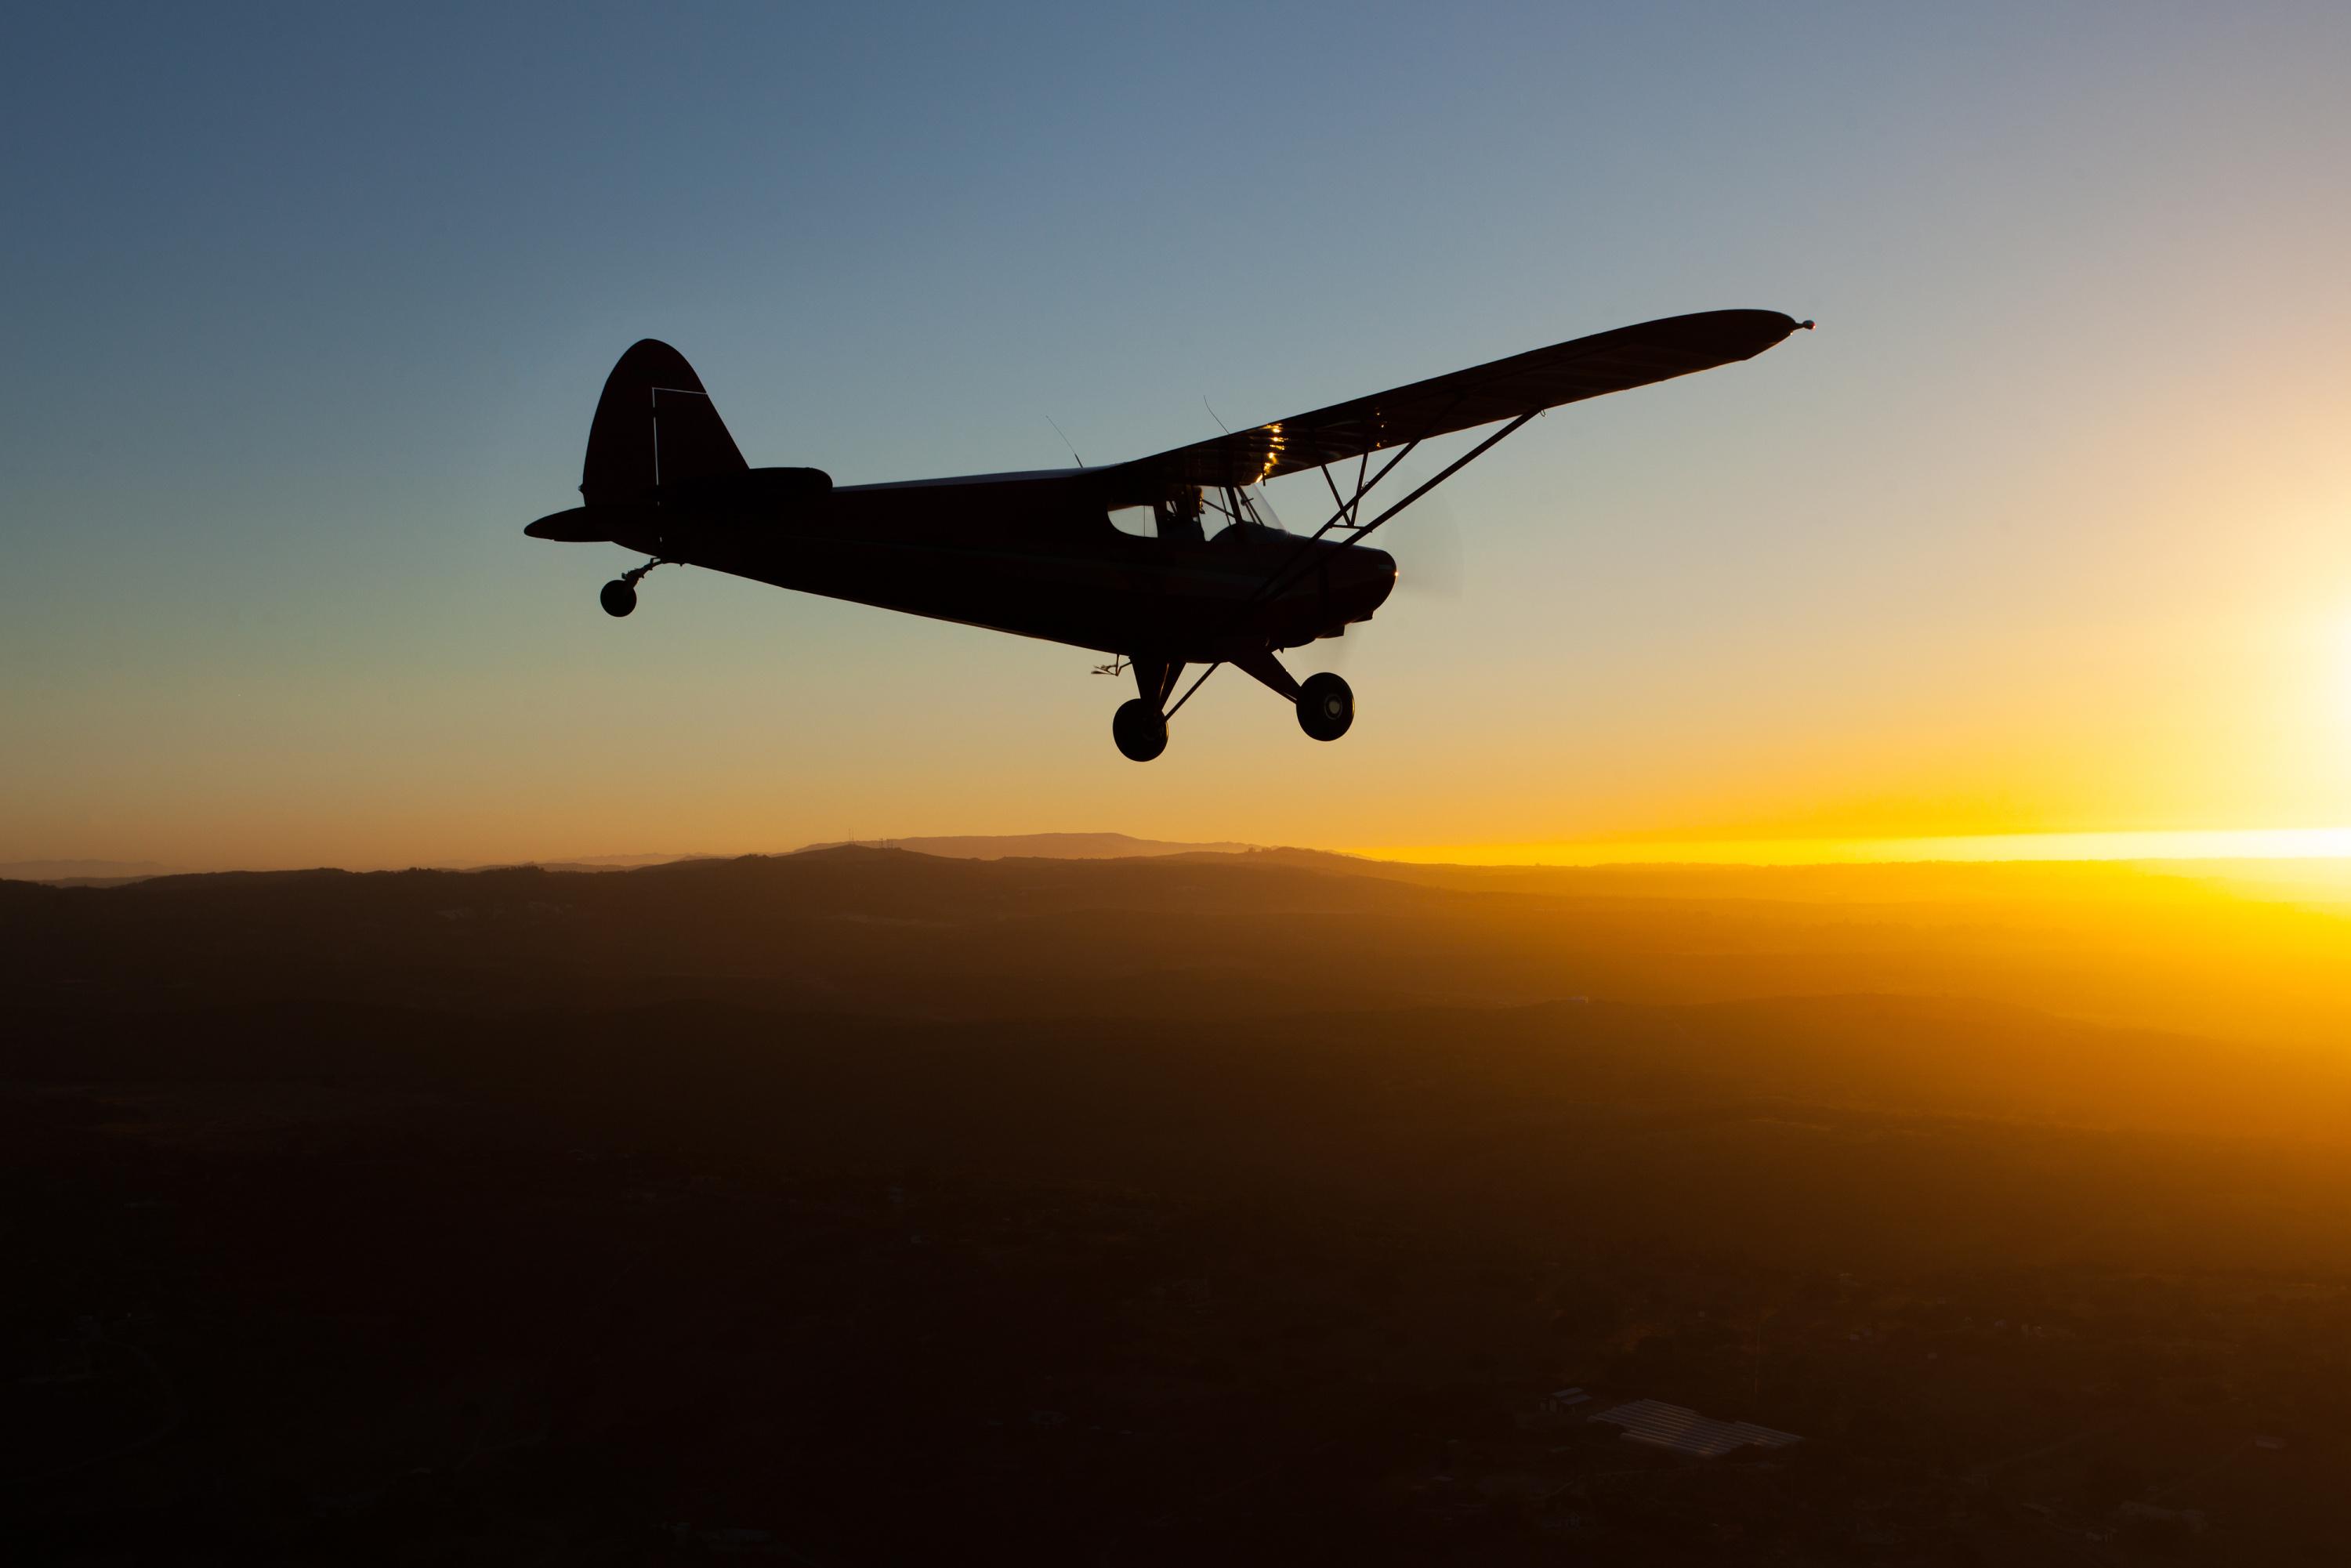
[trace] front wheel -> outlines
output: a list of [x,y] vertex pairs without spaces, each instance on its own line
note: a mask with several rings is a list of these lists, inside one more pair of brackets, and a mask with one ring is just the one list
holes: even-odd
[[603,610],[610,615],[617,618],[628,616],[636,607],[637,596],[633,584],[622,580],[615,580],[604,585],[600,593],[600,601]]
[[1343,736],[1351,727],[1354,713],[1352,692],[1346,682],[1336,674],[1325,672],[1311,676],[1302,684],[1295,706],[1301,729],[1310,737],[1320,741],[1332,741]]
[[1119,750],[1129,759],[1140,762],[1153,760],[1164,752],[1168,739],[1166,722],[1155,705],[1136,698],[1125,702],[1116,710],[1113,719],[1113,737]]

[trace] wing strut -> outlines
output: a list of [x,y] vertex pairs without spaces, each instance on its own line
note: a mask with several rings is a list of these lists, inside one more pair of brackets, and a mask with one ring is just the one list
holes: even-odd
[[[1359,504],[1365,486],[1359,488],[1354,502],[1341,501],[1340,507],[1245,604],[1244,609],[1290,586],[1301,574],[1293,569],[1311,554],[1311,546],[1338,526],[1353,529],[1346,544],[1357,543],[1543,411],[1531,410],[1519,415],[1365,525],[1346,521],[1353,507]],[[1404,447],[1373,481],[1374,485],[1418,444],[1418,439]]]
[[[1322,470],[1338,505],[1334,512],[1234,613],[1230,620],[1237,622],[1254,605],[1290,586],[1303,574],[1300,568],[1313,554],[1313,546],[1336,527],[1351,529],[1349,545],[1360,541],[1542,412],[1539,407],[1520,413],[1365,525],[1352,521],[1364,497],[1420,444],[1421,435],[1405,444],[1366,484],[1360,467],[1353,497],[1341,497],[1325,464]],[[1220,665],[1222,661],[1208,664],[1162,717],[1170,720]]]

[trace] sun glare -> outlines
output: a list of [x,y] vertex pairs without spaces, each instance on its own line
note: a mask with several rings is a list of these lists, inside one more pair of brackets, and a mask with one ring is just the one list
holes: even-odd
[[1938,862],[2261,860],[2351,858],[2351,827],[2296,829],[2046,833],[1837,840],[1834,839],[1668,841],[1656,841],[1375,847],[1354,852],[1374,858],[1410,862],[1497,865],[1668,863],[1740,864],[1818,864]]

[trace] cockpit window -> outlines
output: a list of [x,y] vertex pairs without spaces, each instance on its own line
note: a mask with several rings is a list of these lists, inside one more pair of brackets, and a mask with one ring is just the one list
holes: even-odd
[[1262,486],[1240,489],[1207,489],[1201,491],[1203,531],[1211,538],[1237,523],[1282,532],[1283,528]]
[[1262,486],[1238,489],[1184,486],[1173,491],[1155,505],[1132,505],[1109,510],[1109,520],[1117,530],[1134,537],[1180,542],[1197,542],[1217,537],[1235,527],[1277,533],[1285,532]]

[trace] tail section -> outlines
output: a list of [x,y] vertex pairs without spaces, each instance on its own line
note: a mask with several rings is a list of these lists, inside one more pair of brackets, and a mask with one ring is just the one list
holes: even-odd
[[747,466],[694,371],[679,352],[665,343],[648,339],[636,343],[624,353],[608,377],[591,425],[580,491],[587,507],[643,505],[654,501],[657,489],[690,481],[744,473]]

